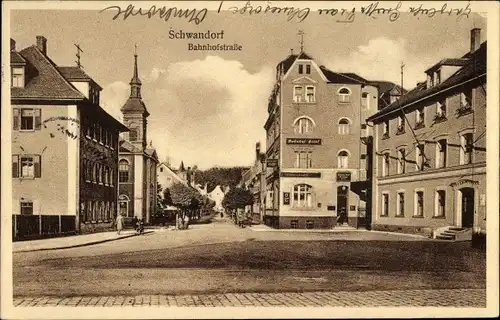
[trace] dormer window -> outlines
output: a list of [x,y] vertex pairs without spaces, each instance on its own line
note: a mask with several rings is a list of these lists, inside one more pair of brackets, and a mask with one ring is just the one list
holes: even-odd
[[432,76],[428,74],[427,79],[427,87],[429,88],[433,86],[434,85],[433,80],[434,80]]
[[434,74],[434,84],[437,85],[441,83],[441,70],[437,70]]
[[25,80],[24,67],[13,67],[12,70],[11,85],[12,87],[16,87],[23,88],[24,86]]

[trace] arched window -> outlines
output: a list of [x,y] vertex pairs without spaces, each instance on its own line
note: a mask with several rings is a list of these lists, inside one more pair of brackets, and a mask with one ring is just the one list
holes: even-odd
[[338,153],[338,168],[348,168],[349,153],[347,151],[343,150]]
[[293,207],[312,207],[312,188],[310,185],[304,184],[299,184],[294,186],[293,193]]
[[342,88],[340,88],[337,93],[338,95],[339,102],[345,103],[350,102],[351,91],[348,88],[344,87]]
[[122,216],[127,217],[128,215],[129,201],[130,201],[128,196],[123,194],[118,197],[119,207],[119,212]]
[[295,121],[295,133],[303,134],[306,133],[312,132],[312,127],[313,129],[314,124],[312,120],[306,117],[301,117]]
[[138,134],[137,129],[138,128],[130,128],[129,137],[129,141],[137,141]]
[[343,118],[339,120],[338,125],[338,133],[343,135],[351,133],[350,132],[350,122],[348,119],[344,118]]
[[122,160],[119,161],[119,182],[128,182],[129,180],[129,164],[127,160],[122,159]]

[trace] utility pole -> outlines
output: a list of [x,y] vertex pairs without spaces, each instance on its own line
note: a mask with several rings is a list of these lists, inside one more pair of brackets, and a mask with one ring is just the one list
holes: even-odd
[[77,67],[83,69],[83,66],[81,64],[81,57],[80,53],[83,53],[83,51],[80,47],[79,44],[74,44],[77,49],[77,55],[76,53],[77,61],[75,61],[77,65]]

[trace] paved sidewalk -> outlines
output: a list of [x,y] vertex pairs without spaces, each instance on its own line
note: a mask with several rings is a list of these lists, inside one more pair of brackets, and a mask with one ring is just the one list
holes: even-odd
[[344,292],[316,292],[294,293],[237,293],[190,295],[152,295],[130,296],[93,296],[60,298],[47,296],[43,297],[16,297],[13,301],[14,307],[47,307],[62,306],[85,307],[114,307],[141,306],[186,307],[467,307],[486,308],[486,289],[447,289],[445,290],[412,290],[390,291]]
[[[137,235],[135,230],[124,230],[119,236],[116,231],[94,233],[90,234],[60,237],[36,240],[23,241],[13,242],[12,244],[13,252],[25,252],[47,250],[61,249],[79,247],[127,238],[132,237]],[[146,230],[145,233],[154,232],[151,230]]]

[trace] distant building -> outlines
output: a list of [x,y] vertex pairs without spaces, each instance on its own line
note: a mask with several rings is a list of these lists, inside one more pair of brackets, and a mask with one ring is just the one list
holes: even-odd
[[397,231],[435,235],[445,239],[463,236],[474,227],[477,234],[485,233],[486,219],[486,42],[481,44],[480,29],[472,29],[470,51],[458,58],[443,59],[426,70],[427,82],[420,83],[405,95],[369,118],[374,125],[374,167],[373,228],[378,230]]
[[268,103],[268,118],[264,126],[267,133],[266,168],[266,187],[264,221],[267,225],[277,228],[299,228],[303,229],[332,228],[340,224],[356,227],[367,226],[367,159],[368,147],[360,142],[363,137],[371,134],[371,128],[365,124],[366,118],[378,111],[378,87],[369,81],[353,73],[338,73],[317,64],[312,57],[304,52],[298,54],[292,54],[278,64],[276,70],[276,82]]
[[101,87],[79,67],[60,67],[48,57],[47,38],[37,35],[36,44],[17,52],[15,41],[11,39],[10,51],[12,76],[11,80],[12,128],[12,180],[13,194],[12,203],[13,225],[13,238],[17,239],[47,236],[64,233],[82,233],[110,229],[116,216],[118,176],[118,141],[119,133],[129,130],[103,110],[100,104]]
[[150,115],[142,99],[141,90],[142,84],[138,76],[137,61],[137,53],[134,56],[134,67],[133,76],[130,82],[131,89],[129,98],[121,109],[124,123],[129,129],[120,139],[119,162],[119,209],[121,214],[129,221],[135,216],[144,219],[146,223],[150,223],[152,214],[155,213],[157,197],[157,174],[156,172],[158,161],[156,150],[152,147],[152,143],[147,144],[147,119]]
[[259,220],[262,220],[263,216],[263,211],[264,205],[263,201],[265,197],[265,178],[262,174],[264,166],[265,158],[265,153],[261,153],[261,147],[260,142],[257,142],[255,149],[255,157],[253,165],[247,170],[242,173],[242,179],[240,183],[241,187],[248,190],[252,193],[254,198],[254,202],[252,206],[248,206],[245,210],[252,213],[254,219],[258,216]]
[[163,162],[158,165],[157,173],[158,177],[158,182],[162,188],[164,190],[168,188],[171,188],[173,184],[178,183],[182,183],[187,185],[187,182],[180,177],[177,173],[177,170],[172,169],[167,163]]
[[223,211],[224,209],[222,205],[222,201],[226,192],[225,193],[221,187],[222,186],[217,185],[212,191],[208,193],[208,197],[215,202],[214,210],[217,211]]

